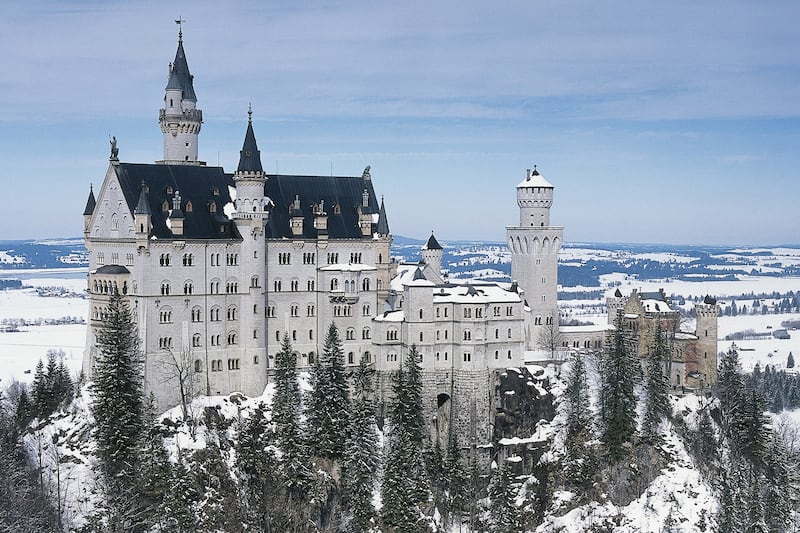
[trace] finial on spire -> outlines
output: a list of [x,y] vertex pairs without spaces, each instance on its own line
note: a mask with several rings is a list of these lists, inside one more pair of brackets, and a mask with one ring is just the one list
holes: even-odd
[[175,20],[175,22],[179,27],[179,42],[182,42],[182,23],[187,22],[179,16],[179,18]]
[[250,103],[248,103],[248,122],[251,123],[252,121],[252,104]]

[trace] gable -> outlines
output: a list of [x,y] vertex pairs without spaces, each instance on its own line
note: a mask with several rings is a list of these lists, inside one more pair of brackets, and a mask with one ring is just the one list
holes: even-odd
[[108,169],[100,191],[96,200],[96,205],[92,215],[89,234],[90,238],[110,239],[127,238],[134,238],[133,212],[127,200],[122,187],[111,164]]

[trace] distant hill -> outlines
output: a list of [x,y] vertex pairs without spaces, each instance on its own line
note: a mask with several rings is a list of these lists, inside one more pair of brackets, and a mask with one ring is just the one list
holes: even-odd
[[82,238],[70,238],[66,239],[14,240],[0,241],[0,269],[20,269],[67,268],[84,267],[88,266],[88,254]]

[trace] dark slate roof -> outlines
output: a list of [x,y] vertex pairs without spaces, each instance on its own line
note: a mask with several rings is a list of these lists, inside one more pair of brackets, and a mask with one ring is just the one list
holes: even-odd
[[117,265],[105,265],[98,268],[95,272],[97,274],[129,274],[130,272],[125,266]]
[[704,304],[711,305],[716,305],[717,301],[716,298],[711,297],[708,295],[707,294],[704,298]]
[[263,172],[260,156],[260,152],[257,145],[252,125],[252,113],[250,110],[247,115],[249,115],[248,124],[242,150],[240,152],[240,158],[237,170],[240,172],[254,171]]
[[429,250],[442,250],[441,246],[436,239],[432,231],[431,235],[428,240],[424,247],[424,249]]
[[[304,220],[302,238],[316,238],[317,232],[314,228],[314,207],[323,201],[324,210],[327,214],[327,233],[330,239],[363,239],[359,223],[359,211],[373,213],[379,211],[371,180],[361,177],[306,176],[286,175],[268,175],[265,187],[266,195],[273,204],[266,231],[267,238],[293,238],[289,223],[292,216],[302,216]],[[364,188],[369,192],[368,208],[362,207]],[[296,195],[300,201],[299,213],[294,212],[293,205]],[[373,231],[379,231],[379,224],[373,224]]]
[[166,89],[178,89],[182,90],[182,95],[184,99],[196,102],[197,100],[193,85],[193,76],[190,74],[181,37],[179,40],[178,47]]
[[134,214],[143,214],[147,215],[151,213],[148,196],[148,189],[145,183],[143,181],[137,205],[134,211]]
[[384,203],[382,197],[380,206],[379,217],[377,227],[377,233],[383,235],[387,235],[390,233]]
[[663,291],[658,291],[654,292],[640,292],[640,296],[642,300],[657,300],[666,302],[666,297]]
[[92,215],[96,204],[96,200],[94,195],[92,186],[90,184],[90,191],[85,208],[83,215]]
[[[220,239],[241,238],[235,226],[223,213],[223,206],[232,201],[227,187],[234,185],[231,174],[225,174],[222,168],[192,165],[143,164],[121,163],[113,165],[131,213],[136,211],[143,186],[149,188],[146,195],[151,217],[151,236],[161,239],[170,239],[175,238],[165,223],[172,208],[172,197],[178,190],[181,197],[181,208],[185,218],[182,239]],[[213,202],[216,207],[216,213],[211,213],[210,206]],[[164,211],[162,206],[166,200],[168,211]],[[167,188],[171,188],[172,194],[167,193]],[[192,210],[186,206],[191,202]]]

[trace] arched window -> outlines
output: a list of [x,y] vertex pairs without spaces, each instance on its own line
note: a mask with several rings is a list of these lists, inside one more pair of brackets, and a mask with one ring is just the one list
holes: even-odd
[[299,315],[299,306],[296,304],[292,304],[290,307],[290,315],[293,317],[298,317]]
[[210,321],[215,322],[220,321],[220,308],[217,306],[215,306],[211,308],[210,313]]
[[370,304],[364,304],[362,307],[362,316],[370,316],[371,312],[370,314],[371,309]]
[[191,313],[191,321],[194,322],[200,322],[201,320],[201,311],[200,307],[193,307]]
[[370,282],[369,278],[366,278],[362,280],[362,291],[369,291],[370,289]]
[[198,373],[202,371],[202,363],[200,359],[196,359],[194,362],[194,370],[197,374]]
[[236,321],[237,319],[237,310],[236,306],[229,306],[227,309],[227,320],[230,321]]
[[355,329],[353,328],[348,328],[346,331],[346,340],[354,340],[355,338]]
[[250,287],[252,288],[256,288],[259,287],[259,277],[257,276],[252,276],[251,279],[251,283]]
[[230,345],[236,345],[237,343],[237,334],[234,332],[232,332],[228,334],[227,340],[227,344]]
[[197,347],[201,346],[201,337],[199,333],[195,333],[192,338],[192,345],[193,347]]
[[193,283],[190,281],[186,281],[184,284],[183,291],[184,295],[189,295],[193,294]]
[[338,279],[334,278],[333,278],[330,283],[330,290],[335,291],[333,290],[338,290]]
[[169,295],[170,293],[170,285],[168,281],[165,281],[161,283],[161,295]]
[[362,329],[362,339],[366,340],[371,338],[371,335],[370,328],[366,327]]

